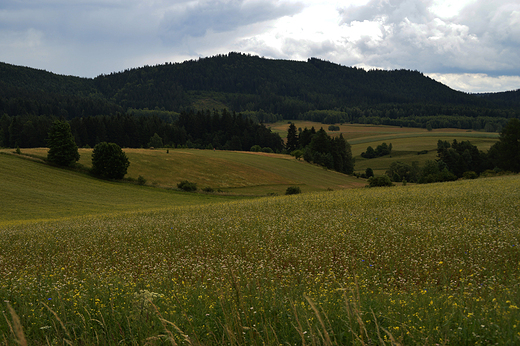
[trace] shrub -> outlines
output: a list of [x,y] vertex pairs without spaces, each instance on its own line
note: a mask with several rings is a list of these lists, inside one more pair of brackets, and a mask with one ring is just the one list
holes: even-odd
[[274,151],[269,147],[263,147],[261,151],[265,153],[274,153]]
[[259,145],[253,145],[250,149],[250,151],[255,152],[260,152],[262,149],[263,148]]
[[376,176],[368,178],[369,185],[367,186],[372,187],[392,186],[394,186],[394,185],[391,180],[387,175],[382,175],[384,176],[374,177]]
[[177,184],[177,187],[185,191],[191,192],[192,191],[196,191],[197,189],[196,183],[190,182],[186,180],[184,180]]
[[130,163],[124,152],[122,150],[117,144],[113,143],[102,142],[95,145],[92,155],[92,174],[108,179],[122,179],[127,172],[127,169]]
[[290,155],[295,157],[297,160],[301,160],[300,159],[303,155],[303,151],[301,150],[295,150],[291,152]]
[[291,186],[286,189],[285,195],[301,194],[301,190],[300,187],[296,186]]
[[161,137],[156,133],[154,133],[154,135],[150,138],[150,142],[148,143],[148,147],[153,148],[162,148],[163,146],[163,141]]
[[478,176],[476,172],[472,171],[467,171],[463,173],[463,178],[466,179],[474,179],[478,178]]
[[374,175],[372,168],[370,168],[370,167],[366,169],[365,172],[365,176],[368,178],[375,176]]
[[214,192],[214,189],[210,187],[206,187],[201,190],[208,193],[210,193]]
[[140,175],[139,176],[137,180],[138,184],[141,185],[145,185],[146,183],[146,179]]

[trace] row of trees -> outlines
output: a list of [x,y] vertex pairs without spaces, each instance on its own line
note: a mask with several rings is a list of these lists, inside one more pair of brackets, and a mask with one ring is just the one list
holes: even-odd
[[392,150],[392,144],[387,145],[386,143],[381,143],[383,144],[378,145],[375,150],[372,146],[368,146],[366,152],[362,152],[361,157],[369,159],[379,157],[387,155],[390,155]]
[[[182,113],[171,123],[156,115],[148,116],[140,116],[124,113],[118,113],[113,116],[94,116],[73,118],[70,122],[71,130],[78,147],[92,147],[101,142],[112,142],[117,143],[123,147],[148,147],[152,137],[156,134],[160,137],[165,147],[185,146],[197,148],[213,148],[229,150],[248,150],[254,145],[271,148],[274,152],[284,150],[283,142],[279,135],[272,132],[263,125],[236,113],[231,113],[225,110],[212,112],[192,111]],[[11,117],[4,114],[0,119],[0,147],[41,147],[46,145],[47,135],[57,117],[43,116],[19,116]]]

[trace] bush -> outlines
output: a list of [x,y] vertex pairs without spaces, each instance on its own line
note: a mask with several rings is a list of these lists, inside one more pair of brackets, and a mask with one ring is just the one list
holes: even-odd
[[214,189],[210,187],[206,187],[201,190],[208,193],[210,193],[214,192]]
[[274,151],[269,147],[263,147],[261,151],[265,153],[274,153]]
[[466,179],[474,179],[478,178],[478,176],[476,172],[472,171],[467,171],[463,173],[463,178]]
[[377,187],[390,186],[394,186],[394,185],[391,180],[387,175],[382,175],[384,176],[374,177],[370,177],[368,180],[369,184],[368,187]]
[[289,195],[300,194],[301,192],[301,191],[300,187],[296,186],[291,186],[286,189],[285,195]]
[[156,133],[154,133],[154,135],[150,138],[150,142],[148,143],[148,147],[153,148],[162,148],[163,146],[163,141],[161,137]]
[[140,175],[139,176],[137,180],[138,184],[141,185],[145,185],[146,183],[146,179]]
[[290,155],[295,157],[297,160],[301,160],[300,159],[303,155],[303,151],[301,150],[295,150],[291,152]]
[[259,145],[253,145],[250,149],[251,152],[260,152],[262,149],[263,148]]
[[122,150],[117,144],[113,143],[102,142],[95,145],[92,155],[92,174],[99,176],[106,179],[122,179],[127,172],[127,169],[130,163],[124,152]]
[[190,182],[186,180],[184,180],[177,184],[177,187],[185,191],[191,192],[192,191],[196,191],[197,189],[196,183]]

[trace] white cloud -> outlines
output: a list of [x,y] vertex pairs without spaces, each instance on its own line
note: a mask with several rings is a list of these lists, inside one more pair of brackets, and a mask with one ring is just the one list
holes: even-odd
[[456,90],[474,93],[480,93],[502,91],[515,90],[520,89],[520,76],[503,76],[493,77],[486,74],[472,74],[468,73],[456,74],[440,74],[432,73],[426,75],[433,79],[434,79]]

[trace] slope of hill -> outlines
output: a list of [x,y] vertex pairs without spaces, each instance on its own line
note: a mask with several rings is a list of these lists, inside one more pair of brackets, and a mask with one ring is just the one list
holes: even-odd
[[[115,99],[122,106],[140,108],[164,107],[170,110],[177,110],[179,106],[190,104],[197,94],[186,95],[189,91],[221,93],[213,95],[227,103],[228,107],[237,111],[262,109],[276,113],[283,114],[284,118],[293,118],[303,111],[314,109],[333,109],[339,107],[349,107],[370,104],[424,102],[459,104],[484,103],[474,97],[454,90],[415,71],[386,71],[378,70],[366,71],[362,69],[347,67],[313,58],[305,62],[267,59],[236,53],[223,55],[176,64],[167,64],[152,67],[148,66],[96,78],[95,83],[106,97]],[[291,98],[290,104],[283,98]]]
[[4,224],[16,222],[53,219],[90,215],[165,208],[179,206],[210,203],[241,198],[236,196],[227,196],[196,194],[192,194],[164,189],[155,189],[148,187],[101,180],[82,174],[57,168],[11,155],[0,154],[0,190],[2,194],[0,201],[0,224]]
[[[147,179],[147,186],[105,181],[71,171],[61,169],[11,155],[0,154],[0,189],[3,195],[0,201],[1,218],[0,222],[21,219],[42,219],[109,212],[119,212],[138,209],[153,209],[180,205],[199,204],[237,198],[251,197],[270,194],[284,194],[287,187],[297,185],[305,192],[343,189],[364,186],[364,180],[327,170],[295,159],[287,155],[272,155],[257,153],[203,150],[158,150],[124,149],[131,163],[129,168],[127,178],[134,180],[141,176]],[[182,179],[197,183],[199,188],[209,187],[233,194],[189,194],[173,191]],[[80,163],[87,167],[91,166],[91,149],[80,149]],[[29,154],[33,157],[46,157],[47,148],[23,149],[21,154]]]
[[[46,114],[36,107],[19,106],[13,110],[9,99],[33,99],[37,106],[39,98],[46,98],[49,94],[89,99],[106,102],[105,107],[87,108],[84,113],[70,112],[64,116],[69,119],[78,116],[109,114],[130,108],[137,109],[162,109],[179,112],[189,107],[205,104],[224,106],[233,111],[263,111],[281,115],[284,119],[294,119],[300,114],[310,110],[329,110],[355,107],[372,108],[377,105],[392,104],[394,108],[398,105],[407,105],[403,111],[413,106],[415,115],[433,114],[440,111],[447,113],[452,109],[448,107],[462,107],[457,114],[462,115],[464,108],[484,107],[488,109],[511,107],[500,100],[510,95],[495,94],[491,97],[480,97],[456,91],[423,75],[419,71],[401,70],[390,71],[376,70],[367,71],[312,58],[305,62],[267,59],[238,53],[229,54],[178,63],[142,67],[100,76],[93,79],[57,75],[50,72],[0,63],[0,78],[3,98],[0,103],[0,112],[10,115],[31,114]],[[58,110],[66,108],[58,98],[55,105]],[[425,105],[436,105],[438,108],[428,109]]]

